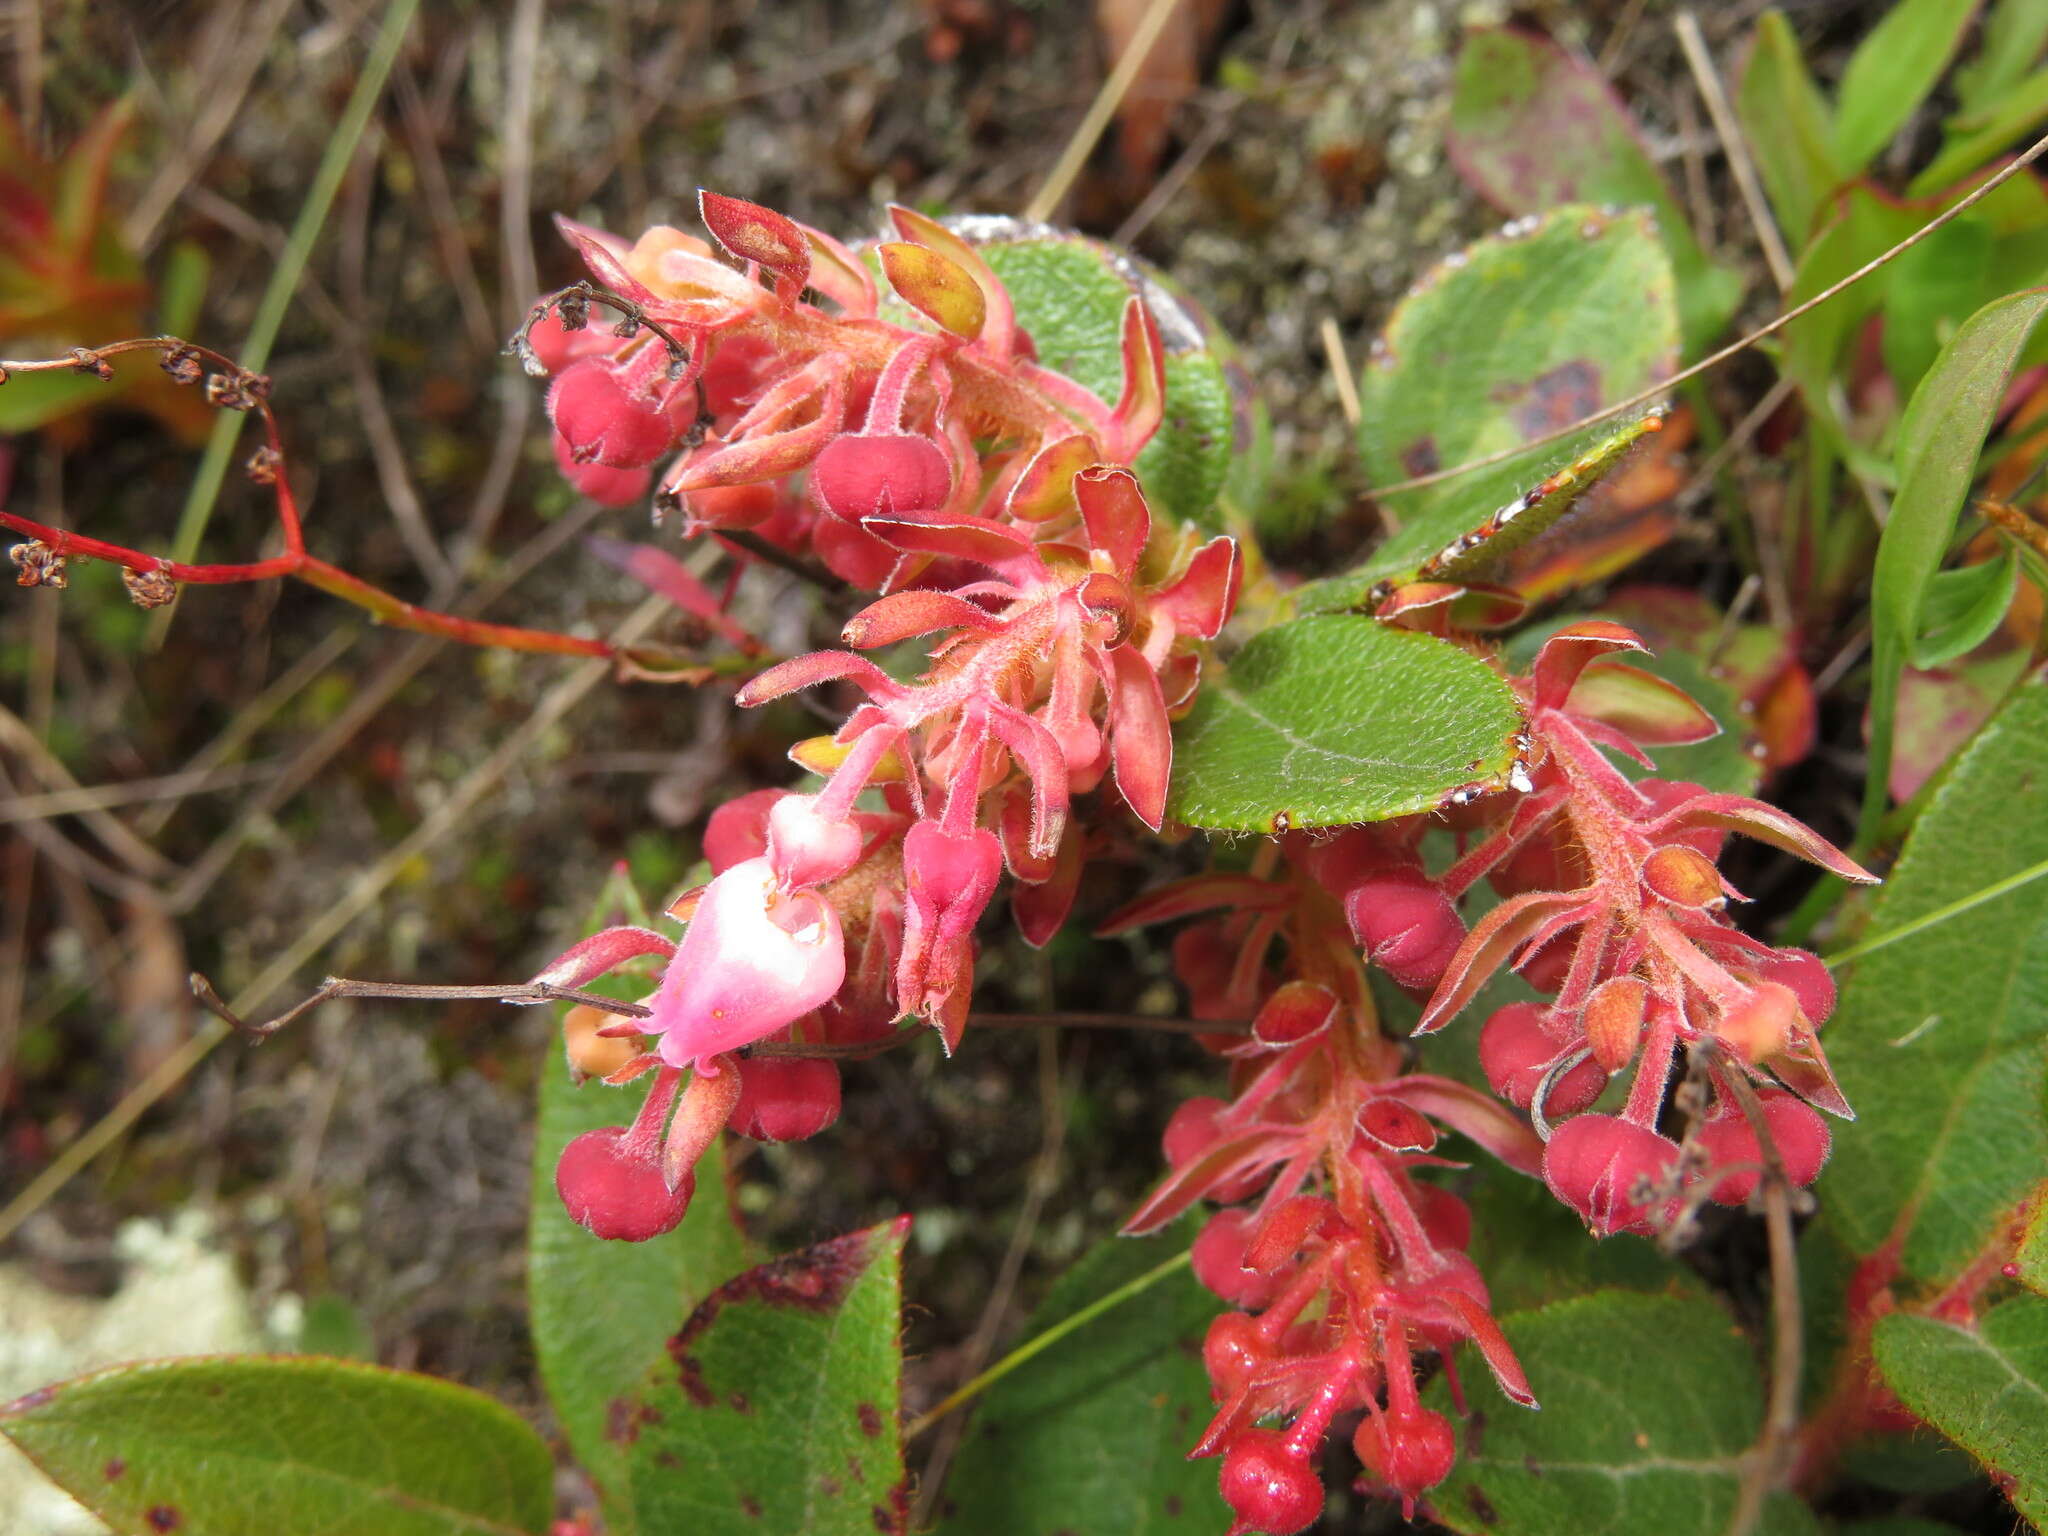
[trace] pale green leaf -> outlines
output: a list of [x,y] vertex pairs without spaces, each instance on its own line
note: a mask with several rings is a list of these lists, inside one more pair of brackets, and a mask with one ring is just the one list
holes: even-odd
[[2048,1297],[2021,1296],[1989,1309],[1973,1331],[1929,1318],[1898,1313],[1879,1319],[1872,1335],[1872,1353],[1879,1370],[1907,1408],[1972,1453],[1990,1471],[2012,1481],[2004,1489],[2016,1509],[2037,1527],[2048,1522]]
[[189,1532],[194,1536],[275,1536],[284,1530],[334,1536],[504,1536],[545,1532],[553,1509],[553,1465],[545,1444],[521,1419],[487,1397],[438,1379],[329,1358],[245,1356],[172,1360],[121,1366],[30,1394],[0,1411],[0,1431],[123,1536]]
[[[1388,484],[1521,446],[1670,376],[1678,353],[1679,327],[1671,267],[1650,214],[1640,208],[1611,214],[1589,206],[1569,206],[1521,222],[1476,244],[1423,278],[1397,307],[1360,378],[1360,452],[1373,483]],[[1557,469],[1617,434],[1613,422],[1512,455],[1499,465],[1384,498],[1403,525],[1350,579],[1356,581],[1410,570]]]
[[[1822,1039],[1858,1122],[1837,1129],[1834,1154],[1820,1191],[1852,1251],[1867,1255],[1898,1234],[1903,1274],[1918,1287],[1944,1284],[1969,1263],[2048,1168],[2048,1124],[2043,1101],[2048,1075],[2048,881],[2035,881],[1883,947],[1847,966],[1843,998]],[[1921,816],[1869,919],[1868,933],[1880,937],[2048,858],[2048,682],[2026,682],[1952,767]]]
[[[1753,1348],[1720,1305],[1702,1298],[1603,1291],[1503,1318],[1503,1327],[1542,1405],[1540,1413],[1514,1407],[1484,1385],[1487,1369],[1470,1345],[1459,1351],[1459,1372],[1485,1413],[1482,1434],[1471,1419],[1461,1426],[1459,1460],[1449,1480],[1428,1498],[1436,1520],[1467,1536],[1636,1536],[1723,1536],[1733,1510],[1745,1452],[1756,1441],[1764,1396]],[[1763,1536],[1812,1536],[1819,1528],[1804,1506],[1787,1494],[1769,1500],[1757,1530]],[[1435,1407],[1447,1408],[1449,1393],[1441,1381],[1428,1390]]]
[[1835,134],[1837,163],[1846,174],[1861,171],[1889,142],[1931,92],[1968,32],[1978,7],[1972,0],[1902,0],[1889,9],[1858,45],[1845,70],[1839,87]]
[[1804,244],[1824,198],[1846,179],[1834,151],[1835,131],[1828,106],[1808,70],[1795,33],[1782,14],[1772,9],[1759,18],[1751,53],[1737,88],[1736,109],[1786,244],[1796,249]]
[[1522,716],[1506,680],[1477,656],[1438,639],[1353,614],[1306,618],[1264,631],[1206,679],[1194,710],[1177,727],[1169,817],[1193,827],[1258,831],[1340,825],[1432,810],[1459,787],[1498,788],[1513,763]]

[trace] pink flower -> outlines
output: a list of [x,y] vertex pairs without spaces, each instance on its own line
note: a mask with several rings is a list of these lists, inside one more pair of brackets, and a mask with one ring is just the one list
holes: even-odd
[[758,857],[733,865],[704,888],[685,936],[663,976],[645,1032],[659,1035],[661,1058],[672,1066],[685,1066],[763,1039],[830,1000],[838,992],[846,971],[839,915],[813,890],[784,891],[768,858]]
[[950,1051],[964,1026],[972,967],[972,930],[991,897],[1003,864],[999,838],[984,828],[953,836],[934,822],[920,821],[904,837],[905,927],[896,985],[899,1007],[927,1018],[940,1028]]

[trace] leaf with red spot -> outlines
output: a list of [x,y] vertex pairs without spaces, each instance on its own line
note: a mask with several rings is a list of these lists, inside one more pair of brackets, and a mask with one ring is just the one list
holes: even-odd
[[321,1532],[325,1536],[514,1536],[546,1532],[554,1506],[552,1457],[541,1438],[514,1413],[479,1393],[432,1377],[322,1357],[225,1356],[155,1361],[116,1367],[31,1393],[0,1411],[0,1432],[84,1505],[123,1533],[178,1533],[182,1536],[276,1536],[280,1532]]
[[789,287],[788,297],[800,290],[810,275],[811,245],[800,228],[786,216],[757,204],[699,189],[700,214],[705,225],[725,249],[744,260],[751,261],[772,272]]
[[908,1527],[908,1491],[900,1440],[901,1249],[910,1224],[906,1217],[804,1249],[743,1273],[710,1294],[671,1334],[666,1357],[650,1372],[623,1411],[628,1482],[619,1502],[629,1502],[641,1531],[715,1536],[779,1536],[788,1531],[820,1536],[900,1536]]
[[[661,1353],[675,1316],[753,1261],[725,1193],[721,1152],[713,1151],[699,1167],[699,1190],[678,1228],[645,1243],[604,1242],[571,1219],[555,1186],[555,1167],[563,1148],[579,1134],[630,1121],[648,1084],[626,1093],[596,1081],[578,1083],[565,1056],[558,1028],[542,1046],[526,1252],[526,1282],[531,1336],[542,1382],[573,1455],[601,1492],[617,1491],[626,1477],[619,1416],[626,1397]],[[612,926],[568,953],[594,952],[606,940],[639,936],[641,945],[618,968],[587,983],[590,990],[615,999],[640,1002],[653,990],[672,945],[644,926]],[[621,871],[604,884],[586,920],[589,926],[649,923],[648,907]],[[637,1536],[629,1508],[609,1509],[607,1528],[617,1536]],[[685,921],[701,886],[670,907],[668,915]],[[606,1297],[606,1306],[592,1307],[594,1295]]]
[[946,331],[969,341],[979,337],[987,318],[987,302],[974,278],[953,259],[927,246],[901,242],[886,242],[877,249],[886,277],[899,296]]

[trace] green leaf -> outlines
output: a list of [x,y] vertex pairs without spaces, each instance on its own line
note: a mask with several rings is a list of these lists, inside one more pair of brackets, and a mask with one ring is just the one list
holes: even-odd
[[1943,227],[1893,260],[1882,296],[1882,351],[1887,373],[1902,396],[1908,396],[1933,363],[1940,346],[1985,299],[1995,240],[1987,221],[1964,218]]
[[[1182,1268],[1142,1294],[1081,1327],[995,1384],[982,1401],[946,1486],[947,1515],[939,1536],[1164,1536],[1171,1532],[1213,1533],[1222,1521],[1215,1464],[1185,1459],[1209,1413],[1208,1381],[1198,1353],[1204,1331],[1222,1305]],[[1062,1276],[1019,1337],[1033,1339],[1092,1301],[1145,1273],[1191,1243],[1200,1219],[1190,1217],[1169,1233],[1145,1239],[1113,1238],[1095,1247]]]
[[[1485,1279],[1494,1309],[1501,1313],[1538,1307],[1610,1286],[1645,1291],[1663,1289],[1705,1296],[1705,1287],[1688,1267],[1664,1255],[1652,1243],[1626,1240],[1591,1241],[1584,1224],[1537,1179],[1519,1176],[1497,1166],[1487,1166],[1479,1176],[1448,1185],[1464,1197],[1474,1216],[1470,1254]],[[1448,1033],[1464,1031],[1475,1037],[1489,1010],[1474,1008]],[[1439,1071],[1438,1036],[1423,1042],[1425,1069]]]
[[2048,1186],[2044,1186],[2036,1195],[2015,1254],[2021,1283],[2041,1294],[2048,1295]]
[[1944,666],[1976,648],[1997,629],[2008,611],[2018,586],[2018,558],[2010,548],[1999,557],[1973,565],[1937,571],[1927,586],[1918,633],[1912,645],[1912,665],[1923,670]]
[[[540,1073],[539,1107],[529,1220],[528,1285],[530,1324],[542,1379],[571,1447],[602,1493],[622,1489],[626,1473],[623,1451],[609,1434],[623,1397],[638,1388],[680,1317],[751,1262],[745,1239],[736,1225],[722,1179],[705,1172],[684,1221],[672,1232],[644,1243],[607,1242],[571,1221],[554,1187],[554,1167],[563,1147],[579,1133],[631,1120],[642,1090],[614,1088],[594,1079],[574,1085],[556,1033]],[[647,915],[628,880],[610,881],[588,928],[624,921],[646,924]],[[593,993],[629,1000],[645,996],[655,979],[645,968],[626,967],[591,984]],[[630,1508],[607,1509],[614,1531],[632,1530]]]
[[1241,421],[1223,359],[1229,347],[1199,310],[1148,268],[1100,243],[1078,236],[1018,231],[1041,228],[989,220],[995,232],[982,236],[976,220],[966,232],[1011,294],[1019,324],[1032,335],[1040,363],[1067,375],[1113,406],[1122,386],[1120,327],[1124,305],[1135,294],[1144,298],[1160,326],[1166,352],[1165,423],[1134,464],[1154,508],[1207,528],[1219,526],[1213,510],[1238,449],[1248,446],[1254,432],[1249,405]]
[[1975,16],[1977,5],[1953,0],[1899,0],[1864,38],[1848,62],[1839,88],[1835,138],[1837,162],[1845,173],[1858,173],[1884,148],[1929,94],[1956,53]]
[[1924,1317],[1898,1313],[1879,1319],[1872,1336],[1873,1357],[1881,1373],[1909,1410],[1967,1449],[1992,1472],[2013,1481],[2003,1489],[2017,1510],[2036,1526],[2048,1524],[2048,1392],[2048,1298],[2023,1295],[1987,1310],[1975,1332]]
[[[1611,213],[1574,205],[1519,223],[1474,245],[1424,278],[1396,308],[1360,379],[1360,450],[1373,483],[1390,483],[1522,445],[1670,376],[1677,355],[1679,333],[1672,268],[1647,211]],[[1614,431],[1600,424],[1570,438],[1529,449],[1496,466],[1384,499],[1404,525],[1369,561],[1363,573],[1379,576],[1412,568],[1516,496]]]
[[[2048,881],[2034,881],[1856,959],[1824,1044],[1858,1121],[1839,1130],[1821,1194],[1850,1249],[1867,1255],[1900,1234],[1903,1275],[1923,1287],[1939,1286],[1966,1268],[2048,1166],[2048,1058]],[[1869,920],[1869,934],[1882,936],[2048,858],[2048,681],[2027,681],[1957,761],[1929,800]]]
[[323,1536],[496,1536],[545,1532],[553,1509],[553,1461],[540,1437],[512,1412],[480,1394],[430,1377],[315,1357],[227,1356],[124,1365],[32,1393],[0,1411],[0,1430],[78,1500],[122,1533],[192,1532],[196,1536],[275,1536],[279,1531],[318,1532]]
[[1796,250],[1804,244],[1824,198],[1847,178],[1834,152],[1835,132],[1826,103],[1807,68],[1793,30],[1782,14],[1772,9],[1760,16],[1751,54],[1738,86],[1736,108],[1772,207],[1787,243]]
[[[1543,1405],[1539,1413],[1487,1402],[1482,1434],[1468,1420],[1452,1477],[1428,1499],[1436,1520],[1468,1536],[1583,1536],[1589,1532],[1655,1532],[1659,1536],[1722,1536],[1733,1510],[1744,1455],[1758,1435],[1764,1397],[1753,1350],[1721,1306],[1705,1299],[1605,1291],[1503,1318],[1503,1327]],[[1769,1500],[1757,1529],[1761,1536],[1810,1536],[1819,1529],[1802,1503],[1783,1493]],[[1459,1350],[1459,1373],[1468,1384],[1488,1377],[1477,1352],[1467,1345]],[[1439,1380],[1428,1392],[1439,1409],[1448,1406],[1448,1387]]]
[[1490,201],[1510,214],[1534,214],[1566,202],[1648,206],[1672,262],[1688,355],[1700,352],[1723,330],[1742,294],[1740,274],[1708,261],[1681,207],[1644,145],[1638,126],[1600,71],[1543,37],[1508,26],[1471,31],[1459,53],[1446,149],[1463,178]]
[[1968,177],[2011,144],[2034,134],[2048,118],[2048,69],[2022,79],[1962,131],[1950,137],[1939,154],[1909,185],[1909,196],[1920,197],[1941,191]]
[[175,335],[186,335],[197,326],[211,270],[210,258],[204,247],[191,239],[174,241],[167,254],[159,284],[157,298],[159,325],[164,332]]
[[1500,674],[1477,657],[1442,640],[1356,615],[1327,615],[1298,620],[1262,632],[1205,681],[1195,707],[1176,728],[1169,816],[1187,825],[1218,830],[1262,831],[1342,825],[1437,809],[1448,793],[1463,786],[1499,787],[1513,764],[1522,717],[1512,691]]
[[908,1508],[899,1429],[900,1256],[908,1217],[802,1250],[743,1273],[711,1294],[668,1342],[666,1354],[618,1416],[614,1434],[625,1446],[630,1498],[640,1531],[708,1536],[803,1532],[808,1536],[865,1536],[904,1531]]
[[2006,93],[2022,82],[2048,45],[2048,11],[2035,0],[1995,0],[1984,23],[1977,57],[1957,70],[1954,79],[1959,111],[1951,126],[1966,126],[1986,116]]
[[1871,761],[1865,794],[1862,844],[1867,843],[1885,806],[1900,672],[1912,654],[1928,584],[1940,566],[1955,530],[1957,515],[1975,477],[1979,454],[2018,358],[2048,303],[2048,289],[2035,289],[1996,300],[1975,313],[1945,346],[1909,402],[1901,424],[1896,454],[1899,487],[1876,554],[1872,589],[1873,675],[1870,717]]

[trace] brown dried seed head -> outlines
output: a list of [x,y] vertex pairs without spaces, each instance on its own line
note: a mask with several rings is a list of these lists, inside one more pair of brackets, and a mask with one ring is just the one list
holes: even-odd
[[199,383],[204,371],[197,349],[181,343],[166,349],[160,361],[162,369],[178,384],[187,385]]
[[13,546],[9,550],[9,558],[18,569],[17,584],[23,587],[43,586],[58,590],[69,587],[66,558],[42,540],[30,540]]
[[104,358],[86,347],[76,347],[71,350],[77,372],[94,376],[103,382],[110,381],[113,377],[112,365]]
[[245,464],[245,473],[253,483],[260,486],[271,486],[276,484],[280,476],[282,461],[276,450],[267,445],[262,445],[252,452]]
[[139,608],[154,609],[170,604],[175,598],[178,586],[168,572],[160,568],[144,572],[123,566],[122,574],[123,583],[130,597]]

